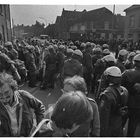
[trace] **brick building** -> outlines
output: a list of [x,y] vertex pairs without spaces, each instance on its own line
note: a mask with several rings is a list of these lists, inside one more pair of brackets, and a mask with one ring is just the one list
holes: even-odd
[[63,9],[62,14],[61,16],[57,17],[55,24],[57,35],[58,33],[58,38],[67,39],[77,40],[78,39],[94,40],[96,38],[112,39],[113,38],[123,38],[124,32],[124,16],[118,15],[114,15],[111,11],[104,7],[101,8],[89,11],[84,10],[80,12],[81,11],[68,11]]
[[139,40],[140,40],[140,5],[133,5],[124,10],[124,12],[126,12],[125,27],[125,35],[124,35],[126,40],[133,40],[133,42],[135,42]]
[[11,41],[12,37],[11,25],[10,10],[10,6],[8,5],[0,5],[0,34],[2,38],[2,39],[4,42],[7,41]]

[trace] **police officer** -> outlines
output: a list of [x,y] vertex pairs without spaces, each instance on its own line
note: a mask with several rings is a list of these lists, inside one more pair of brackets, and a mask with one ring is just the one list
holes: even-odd
[[128,69],[132,69],[134,67],[133,63],[133,59],[136,54],[135,52],[130,52],[127,59],[125,63],[125,68]]
[[26,67],[28,71],[28,72],[29,84],[28,82],[29,87],[36,87],[36,67],[34,53],[34,46],[29,45],[27,46],[28,52],[27,52],[25,57],[26,59]]
[[94,79],[93,83],[94,87],[94,91],[95,97],[98,96],[98,92],[100,91],[97,91],[100,87],[99,88],[100,82],[99,78],[100,80],[101,78],[101,77],[106,68],[111,67],[109,66],[114,66],[116,62],[115,57],[114,57],[111,55],[107,55],[105,56],[101,59],[97,60],[96,64],[95,64]]
[[6,72],[12,75],[13,75],[14,79],[18,82],[20,82],[21,78],[14,64],[16,64],[5,54],[0,52],[0,74],[2,72]]
[[85,51],[83,53],[83,63],[84,71],[83,69],[84,77],[85,81],[86,81],[88,92],[89,94],[91,92],[91,88],[92,80],[93,71],[92,58],[91,54],[92,50],[92,47],[90,42],[87,42],[86,45]]
[[126,58],[127,60],[128,51],[124,49],[122,49],[121,51],[120,49],[118,56],[116,65],[119,69],[120,67],[121,72],[124,72],[125,68],[124,63],[125,65]]
[[63,75],[64,80],[66,77],[73,77],[74,75],[78,75],[83,77],[83,68],[82,61],[83,55],[81,51],[77,49],[77,50],[74,51],[72,56],[73,57],[69,59],[64,62]]
[[101,93],[100,97],[100,101],[99,106],[100,116],[101,136],[105,136],[109,137],[116,136],[123,136],[122,118],[127,112],[127,106],[128,93],[125,87],[120,86],[121,84],[121,73],[120,69],[115,66],[114,66],[107,68],[104,72],[106,76],[106,81],[108,84],[108,86],[103,93]]
[[48,48],[49,53],[48,54],[45,59],[46,69],[45,75],[42,87],[41,88],[41,89],[50,88],[54,88],[54,77],[56,73],[57,69],[56,68],[57,58],[56,53],[53,46],[51,44]]
[[7,54],[9,57],[10,58],[13,60],[17,59],[18,57],[18,53],[13,47],[12,42],[6,42],[4,46],[7,48],[8,52]]
[[134,136],[135,131],[137,126],[140,121],[140,89],[139,91],[140,83],[140,54],[137,54],[134,58],[134,69],[127,70],[123,73],[122,78],[122,85],[126,87],[129,93],[128,104],[128,109],[129,113],[128,115],[129,119],[128,128],[127,136]]

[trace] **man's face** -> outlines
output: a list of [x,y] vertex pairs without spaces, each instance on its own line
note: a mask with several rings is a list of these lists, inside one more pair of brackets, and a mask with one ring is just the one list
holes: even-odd
[[14,93],[10,86],[8,84],[4,84],[1,88],[0,86],[0,102],[1,102],[6,105],[9,104],[11,104],[13,100]]

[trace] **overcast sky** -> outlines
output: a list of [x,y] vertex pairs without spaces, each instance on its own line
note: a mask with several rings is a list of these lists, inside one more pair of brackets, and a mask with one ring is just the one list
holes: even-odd
[[[112,11],[113,11],[113,4],[111,5],[76,5],[78,4],[74,5],[28,5],[16,5],[12,4],[11,6],[10,4],[11,15],[11,19],[13,19],[15,25],[18,24],[30,25],[35,24],[35,21],[38,20],[38,21],[47,25],[50,23],[55,23],[56,18],[57,16],[61,16],[63,7],[66,10],[72,10],[83,11],[85,8],[87,11],[103,7],[105,7]],[[115,5],[115,14],[120,14],[125,15],[124,9],[125,9],[132,5],[128,5],[124,4],[126,5]]]

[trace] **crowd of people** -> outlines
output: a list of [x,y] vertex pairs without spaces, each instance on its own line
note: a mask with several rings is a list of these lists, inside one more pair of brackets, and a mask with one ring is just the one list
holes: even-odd
[[[0,136],[3,137],[77,137],[124,137],[124,129],[127,122],[128,122],[128,127],[126,136],[134,136],[137,127],[140,122],[140,52],[139,47],[132,47],[131,43],[127,42],[116,43],[115,45],[116,49],[113,51],[114,46],[108,43],[96,44],[92,42],[68,41],[53,39],[48,40],[42,43],[39,39],[29,38],[30,39],[16,40],[12,42],[7,42],[0,46],[0,107],[1,105],[0,114]],[[36,98],[28,92],[23,90],[19,90],[19,87],[28,82],[28,86],[32,88],[37,87],[39,82],[40,90],[59,88],[61,88],[63,94],[53,106],[53,109],[48,118],[45,112],[47,110],[41,101]],[[92,98],[88,97],[92,94]]]

